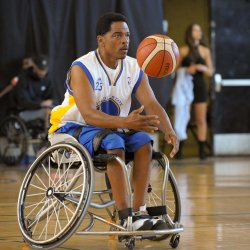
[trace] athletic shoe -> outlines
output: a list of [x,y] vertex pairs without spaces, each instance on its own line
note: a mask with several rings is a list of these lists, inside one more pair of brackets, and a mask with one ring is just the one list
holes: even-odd
[[153,222],[153,226],[152,226],[151,230],[162,230],[169,229],[168,225],[164,220],[157,218],[159,219],[152,219],[151,221]]
[[[165,221],[161,219],[157,218],[154,218],[149,215],[146,209],[146,205],[139,207],[139,211],[135,212],[133,216],[132,217],[132,229],[133,231],[150,230],[161,230],[168,229],[168,227]],[[121,224],[123,227],[127,227],[127,219],[123,219],[122,221],[121,219]]]

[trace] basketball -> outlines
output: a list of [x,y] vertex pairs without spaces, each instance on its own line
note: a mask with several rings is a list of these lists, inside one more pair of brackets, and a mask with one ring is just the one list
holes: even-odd
[[175,69],[178,61],[179,55],[179,51],[178,47],[174,41],[170,37],[163,35],[158,34],[154,34],[149,36],[142,40],[137,49],[136,56],[137,61],[139,65],[143,72],[152,77],[160,78],[168,75],[172,73]]

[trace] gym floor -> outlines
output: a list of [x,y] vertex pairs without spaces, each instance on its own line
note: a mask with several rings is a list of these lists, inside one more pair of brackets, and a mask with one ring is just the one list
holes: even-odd
[[[180,161],[170,160],[170,166],[177,180],[182,203],[182,213],[181,222],[184,226],[184,231],[181,235],[180,239],[180,243],[177,249],[182,250],[212,250],[216,249],[225,250],[249,250],[250,239],[250,157],[226,157],[222,158],[208,158],[204,163],[195,158],[184,159]],[[28,166],[8,167],[0,164],[0,249],[9,250],[24,250],[30,249],[28,245],[23,242],[19,229],[17,221],[16,210],[17,199],[20,185]],[[104,250],[108,249],[113,250],[124,249],[123,244],[112,238],[107,236],[83,236],[73,235],[69,240],[56,249],[63,249],[74,250],[87,249]],[[171,249],[169,245],[169,240],[158,242],[146,241],[136,241],[135,249],[150,249],[154,250]]]

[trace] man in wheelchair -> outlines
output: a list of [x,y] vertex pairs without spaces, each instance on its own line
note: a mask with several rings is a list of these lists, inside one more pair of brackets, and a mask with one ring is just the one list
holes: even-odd
[[53,102],[53,90],[51,81],[48,73],[49,69],[49,60],[47,55],[41,55],[43,54],[32,57],[32,67],[24,71],[20,74],[18,78],[18,82],[14,91],[14,102],[18,110],[20,110],[19,116],[26,122],[33,121],[42,120],[44,121],[44,125],[47,129],[49,124],[48,120],[51,109]]
[[[170,156],[174,156],[178,150],[178,141],[167,114],[156,99],[149,83],[148,78],[138,66],[136,59],[127,56],[129,45],[130,34],[126,17],[117,13],[106,13],[97,21],[96,31],[98,48],[79,58],[73,62],[68,72],[65,84],[66,88],[65,98],[61,105],[55,107],[51,113],[49,134],[58,133],[65,133],[75,136],[80,143],[94,156],[93,141],[95,137],[107,129],[112,129],[113,133],[107,133],[103,138],[99,146],[109,154],[115,154],[125,161],[125,152],[134,152],[133,185],[133,209],[129,208],[124,174],[118,163],[114,160],[109,162],[107,166],[107,172],[119,217],[122,225],[126,226],[127,217],[133,215],[132,230],[153,230],[166,229],[167,225],[163,220],[151,218],[146,211],[145,198],[150,178],[152,154],[152,140],[148,134],[160,130],[165,134],[165,140],[173,146]],[[129,113],[133,93],[140,103],[141,107]]]

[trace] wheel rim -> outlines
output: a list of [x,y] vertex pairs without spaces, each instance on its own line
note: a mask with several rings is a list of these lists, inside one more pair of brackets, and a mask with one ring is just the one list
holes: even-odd
[[87,163],[80,152],[75,147],[65,144],[53,146],[46,150],[31,166],[24,180],[20,191],[18,203],[18,218],[20,229],[27,240],[32,243],[41,245],[50,243],[57,240],[68,232],[79,217],[87,205],[88,207],[90,183],[89,173]]

